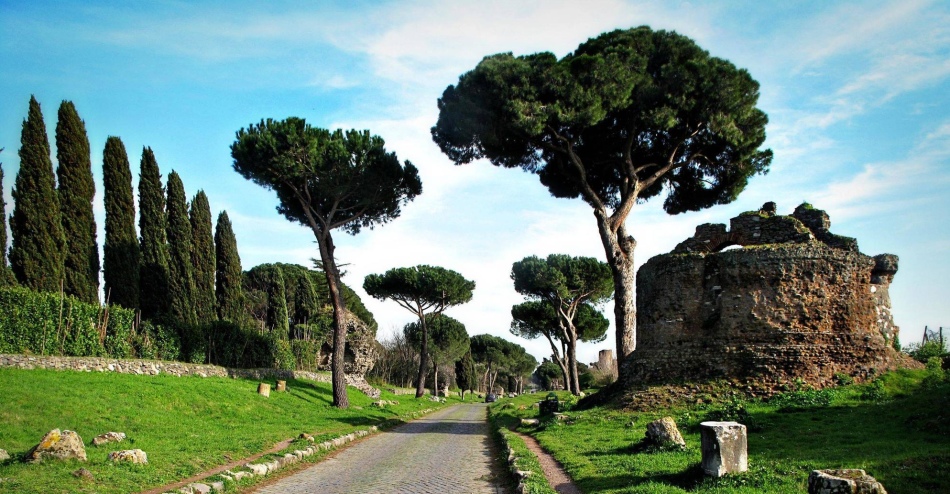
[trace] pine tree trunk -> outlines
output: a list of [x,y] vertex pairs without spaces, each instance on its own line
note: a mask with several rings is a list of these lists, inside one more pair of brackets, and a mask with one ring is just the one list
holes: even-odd
[[626,234],[626,228],[622,225],[615,229],[611,228],[611,221],[603,210],[594,210],[598,220],[598,228],[612,274],[614,283],[614,306],[618,370],[618,380],[622,381],[625,376],[623,361],[636,349],[636,317],[634,252],[636,245],[635,238]]
[[579,395],[580,391],[579,381],[576,356],[576,338],[572,338],[571,344],[569,345],[567,350],[568,354],[566,359],[568,368],[570,373],[569,377],[570,381],[569,391],[574,395]]
[[417,382],[416,394],[416,398],[421,398],[424,394],[425,390],[424,386],[428,368],[428,333],[424,315],[423,316],[420,310],[420,323],[422,331],[422,341],[420,357],[420,363]]
[[341,282],[339,274],[333,255],[335,249],[330,232],[316,235],[325,274],[327,280],[333,313],[333,349],[331,363],[333,398],[333,406],[344,409],[349,407],[344,370],[344,355],[346,337],[345,310],[340,288]]

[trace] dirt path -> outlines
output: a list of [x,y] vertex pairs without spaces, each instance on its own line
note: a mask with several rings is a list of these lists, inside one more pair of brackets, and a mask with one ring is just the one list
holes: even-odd
[[443,494],[499,494],[507,492],[507,477],[495,451],[483,404],[460,404],[444,409],[412,422],[366,438],[311,467],[268,483],[252,491],[259,494],[286,494],[319,492],[323,494],[364,492],[383,493]]
[[533,437],[515,432],[524,440],[526,445],[537,457],[550,486],[557,492],[561,494],[582,494],[579,488],[575,485],[559,463],[549,454],[541,448],[539,444]]

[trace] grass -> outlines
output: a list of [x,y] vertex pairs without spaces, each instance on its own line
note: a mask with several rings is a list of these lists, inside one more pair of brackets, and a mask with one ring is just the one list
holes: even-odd
[[[879,480],[891,494],[950,492],[950,408],[950,382],[941,370],[903,371],[887,374],[872,383],[822,390],[798,389],[767,401],[727,398],[716,404],[697,404],[647,412],[632,412],[605,407],[567,412],[568,421],[544,421],[538,426],[520,426],[520,418],[537,417],[537,410],[530,406],[546,394],[526,395],[492,405],[492,415],[500,422],[536,437],[541,445],[559,460],[583,492],[614,493],[782,493],[807,491],[807,477],[811,470],[822,468],[862,468]],[[717,479],[705,478],[700,469],[699,423],[708,419],[736,419],[748,426],[749,472]],[[648,422],[666,415],[674,417],[689,447],[684,451],[649,450],[640,446]]]
[[[400,402],[381,408],[370,405],[374,400],[351,388],[349,394],[351,408],[343,411],[332,406],[331,384],[289,379],[287,393],[272,392],[268,399],[256,394],[258,381],[240,379],[133,375],[9,369],[0,369],[0,446],[14,457],[0,464],[0,493],[129,493],[165,485],[268,449],[278,442],[306,432],[312,434],[318,442],[443,405],[410,396],[395,396],[383,391],[382,399]],[[88,461],[45,462],[31,465],[18,461],[50,430],[56,428],[77,431],[85,442]],[[111,464],[106,458],[108,452],[121,449],[143,449],[148,455],[148,465]],[[127,440],[97,448],[91,445],[92,437],[109,431],[126,432]],[[94,474],[94,481],[79,480],[70,474],[82,466]]]

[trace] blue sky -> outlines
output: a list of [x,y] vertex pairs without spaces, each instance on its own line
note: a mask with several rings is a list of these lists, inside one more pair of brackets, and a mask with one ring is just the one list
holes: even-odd
[[[466,324],[470,334],[490,333],[516,340],[539,358],[548,354],[546,342],[518,340],[508,333],[510,306],[521,301],[509,278],[511,263],[529,255],[556,253],[604,257],[589,207],[577,200],[552,199],[533,176],[480,163],[454,167],[432,142],[428,131],[437,118],[436,100],[445,88],[489,53],[550,51],[561,57],[601,31],[644,25],[685,33],[713,54],[747,69],[761,84],[760,107],[770,116],[767,145],[776,153],[769,175],[756,177],[735,203],[673,217],[662,212],[659,202],[637,205],[627,223],[638,242],[638,263],[671,249],[703,222],[720,222],[772,200],[784,215],[805,200],[830,213],[834,233],[857,237],[863,253],[897,253],[902,261],[890,293],[904,344],[919,340],[924,326],[950,326],[950,3],[923,0],[839,2],[681,2],[620,0],[327,2],[57,2],[5,0],[0,4],[0,139],[8,213],[13,210],[10,192],[17,169],[20,131],[31,93],[41,102],[51,136],[59,102],[71,99],[86,123],[99,192],[96,197],[100,242],[102,234],[101,155],[107,135],[120,135],[129,151],[135,180],[142,146],[152,146],[163,174],[177,170],[189,196],[205,189],[214,213],[226,209],[233,221],[244,269],[266,262],[294,262],[309,266],[317,254],[311,231],[277,215],[274,196],[233,172],[229,150],[237,130],[263,118],[305,117],[313,126],[368,129],[386,139],[388,148],[418,166],[425,190],[395,222],[353,237],[337,233],[338,258],[348,265],[344,281],[360,292],[364,275],[424,263],[452,268],[478,283],[473,301],[448,313]],[[411,320],[413,315],[393,304],[362,296],[380,323],[381,340]],[[582,346],[579,359],[593,362],[599,348],[614,348],[613,340]]]

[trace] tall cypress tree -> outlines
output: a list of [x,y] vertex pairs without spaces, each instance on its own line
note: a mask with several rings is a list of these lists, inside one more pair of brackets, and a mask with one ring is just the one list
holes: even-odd
[[[3,175],[2,162],[0,162],[0,285],[7,286],[15,283],[12,272],[9,267],[7,261],[7,239],[8,241],[6,226],[6,203],[2,193],[3,189]],[[4,148],[0,148],[1,154]]]
[[287,291],[284,277],[281,269],[277,267],[276,276],[269,294],[268,307],[269,317],[273,330],[278,336],[278,338],[285,340],[289,338],[289,316],[287,304]]
[[170,305],[169,318],[187,326],[196,325],[194,269],[192,262],[192,251],[193,245],[191,224],[188,215],[188,207],[183,184],[178,174],[173,171],[168,174],[166,207],[167,215],[167,235],[169,251],[169,287]]
[[143,150],[138,186],[140,215],[139,220],[139,228],[141,237],[139,293],[142,316],[147,319],[158,318],[167,315],[170,306],[168,271],[169,256],[166,235],[166,218],[164,192],[158,165],[151,149],[146,146]]
[[215,304],[215,248],[212,230],[212,223],[209,203],[206,195],[203,191],[199,191],[191,202],[190,217],[193,244],[192,255],[192,261],[194,269],[194,278],[195,290],[194,294],[195,310],[198,322],[203,325],[213,322],[217,318]]
[[242,268],[236,240],[229,218],[225,210],[218,215],[215,231],[215,261],[216,267],[215,274],[216,286],[217,312],[219,319],[235,322],[239,322],[244,319],[244,298],[242,282]]
[[99,303],[99,276],[100,264],[92,202],[95,194],[95,186],[91,170],[90,147],[84,122],[80,118],[72,101],[63,101],[59,107],[56,131],[58,192],[63,229],[66,240],[64,271],[64,292],[94,305]]
[[48,138],[39,103],[31,95],[28,117],[23,123],[21,136],[20,165],[12,195],[15,203],[11,219],[12,247],[10,253],[10,261],[14,275],[21,285],[35,290],[54,292],[59,291],[63,280],[65,239],[63,233],[59,202],[56,192]]
[[139,274],[140,252],[135,226],[135,208],[130,165],[125,147],[120,138],[111,135],[106,142],[103,158],[103,175],[105,218],[105,240],[103,248],[103,275],[106,298],[110,302],[132,310],[139,309]]

